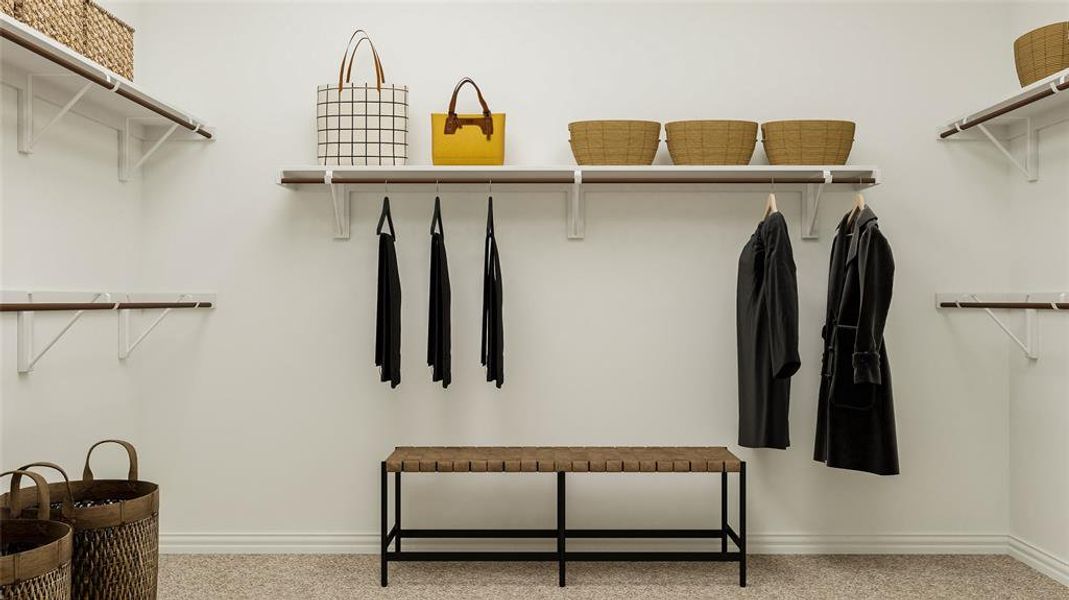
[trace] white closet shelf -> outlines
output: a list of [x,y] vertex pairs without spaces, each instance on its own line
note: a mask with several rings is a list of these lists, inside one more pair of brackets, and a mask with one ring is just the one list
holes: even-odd
[[[954,140],[968,137],[961,134],[975,128],[989,141],[1019,170],[1031,181],[1038,180],[1038,147],[1036,131],[1031,120],[1041,114],[1069,106],[1069,68],[1036,82],[985,107],[962,116],[939,127],[940,140]],[[1003,142],[1007,136],[994,134],[990,128],[1008,128],[1022,124],[1026,136],[1025,161],[1021,162],[1013,156]]]
[[[29,154],[43,133],[69,112],[74,111],[117,128],[123,133],[120,151],[120,178],[126,180],[165,141],[179,129],[185,130],[192,139],[211,140],[215,135],[213,129],[201,119],[178,107],[5,14],[0,14],[0,77],[18,90],[19,106],[18,150]],[[38,130],[34,131],[33,104],[38,97],[60,107],[59,112]],[[136,160],[131,155],[130,146],[133,138],[145,139],[147,128],[164,125],[164,134],[156,137],[154,145]]]
[[783,166],[757,165],[735,166],[537,166],[418,166],[382,167],[320,166],[294,166],[282,169],[278,181],[281,185],[329,185],[334,203],[335,238],[348,239],[350,234],[350,204],[348,194],[354,186],[378,186],[386,190],[392,185],[487,184],[518,184],[527,185],[552,184],[568,186],[564,191],[570,194],[567,205],[567,238],[580,239],[584,237],[585,221],[584,190],[591,185],[712,186],[717,190],[767,191],[774,185],[776,191],[797,191],[803,194],[803,238],[816,238],[815,223],[824,186],[832,184],[868,187],[880,184],[880,170],[873,166]]

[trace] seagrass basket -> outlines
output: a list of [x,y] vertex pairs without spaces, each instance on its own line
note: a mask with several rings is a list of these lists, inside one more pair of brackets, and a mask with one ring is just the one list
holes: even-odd
[[3,473],[0,477],[11,475],[15,487],[22,476],[30,477],[35,482],[35,490],[26,490],[36,495],[38,508],[36,519],[11,518],[6,512],[0,515],[0,598],[7,600],[71,600],[71,577],[72,531],[70,525],[50,519],[49,487],[42,476],[35,473],[20,470]]
[[129,80],[133,80],[134,66],[134,29],[91,0],[86,0],[84,15],[84,54],[90,59]]
[[14,12],[15,0],[0,0],[0,12],[8,15],[14,17]]
[[679,165],[746,165],[750,162],[756,143],[758,126],[757,122],[732,120],[691,120],[666,123],[665,127],[668,147],[673,163]]
[[1021,86],[1026,86],[1060,71],[1069,68],[1069,21],[1052,24],[1038,28],[1023,35],[1015,41],[1014,48],[1016,68]]
[[[63,473],[64,481],[47,485],[52,497],[63,499],[51,507],[62,514],[53,518],[72,524],[74,529],[71,577],[73,597],[78,600],[151,600],[156,598],[158,569],[158,520],[159,490],[156,484],[138,480],[137,451],[129,443],[118,440],[105,440],[92,445],[86,459],[82,480],[70,481],[63,469],[51,463],[32,463],[25,468],[46,467]],[[94,448],[105,443],[116,443],[126,448],[130,461],[129,476],[124,480],[99,480],[94,477],[88,462]],[[0,495],[0,510],[16,515],[35,502],[25,491]]]
[[578,165],[651,165],[658,149],[661,124],[657,122],[633,120],[595,120],[574,122],[569,125],[571,149]]
[[85,0],[13,0],[11,16],[77,52],[82,53],[84,49],[85,35],[84,24],[86,9]]
[[827,120],[789,120],[762,123],[763,145],[770,164],[775,165],[845,165],[854,141],[855,123],[849,121]]

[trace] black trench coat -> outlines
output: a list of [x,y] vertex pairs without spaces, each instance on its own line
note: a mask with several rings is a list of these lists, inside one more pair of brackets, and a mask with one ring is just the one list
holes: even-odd
[[867,206],[851,223],[846,216],[840,223],[832,246],[826,322],[822,332],[825,347],[823,361],[814,459],[833,467],[863,471],[883,475],[899,474],[899,467],[889,362],[884,340],[884,327],[890,304],[895,267],[890,246],[878,227],[876,215]]

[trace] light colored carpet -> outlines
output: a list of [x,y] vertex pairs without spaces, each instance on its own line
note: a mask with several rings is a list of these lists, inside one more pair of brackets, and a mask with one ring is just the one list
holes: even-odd
[[464,600],[483,599],[564,600],[746,598],[805,600],[846,599],[1069,600],[1069,589],[1007,556],[944,555],[750,556],[748,588],[738,588],[737,565],[684,563],[574,563],[568,565],[568,588],[558,589],[556,567],[551,563],[395,563],[390,566],[390,587],[379,587],[379,563],[376,555],[164,555],[160,564],[160,600],[322,600],[375,598]]

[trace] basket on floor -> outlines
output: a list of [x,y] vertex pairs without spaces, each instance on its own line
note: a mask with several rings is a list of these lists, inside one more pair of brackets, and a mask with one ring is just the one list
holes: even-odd
[[1069,67],[1069,21],[1052,24],[1038,28],[1019,37],[1014,44],[1015,62],[1020,84],[1024,87]]
[[[61,509],[63,515],[53,517],[68,522],[74,527],[72,571],[72,586],[74,598],[81,600],[150,600],[156,598],[158,567],[158,520],[159,490],[156,484],[138,480],[138,464],[136,451],[132,445],[120,440],[105,440],[92,445],[87,456],[82,480],[69,481],[63,469],[51,463],[32,463],[24,468],[47,467],[62,473],[65,481],[48,485],[51,497],[64,499],[52,507]],[[95,480],[89,461],[93,450],[103,443],[116,443],[126,448],[130,463],[128,478],[123,480]],[[35,503],[25,492],[13,491],[0,497],[0,509],[6,509],[14,515]]]
[[762,123],[763,145],[770,164],[775,165],[845,165],[854,142],[855,124],[850,121],[828,120],[789,120]]
[[10,4],[12,8],[11,16],[49,37],[79,53],[84,51],[85,32],[84,25],[86,10],[85,0],[13,0]]
[[569,123],[570,145],[578,165],[648,165],[653,163],[659,144],[660,123],[648,121],[630,120],[595,120]]
[[758,126],[757,122],[732,120],[692,120],[666,123],[665,127],[668,147],[673,163],[679,165],[746,165],[750,163],[756,143]]
[[134,29],[91,0],[87,0],[84,13],[84,53],[88,58],[127,79],[132,80],[134,71]]
[[0,477],[12,476],[12,484],[17,489],[22,475],[31,478],[35,484],[34,494],[37,500],[37,519],[26,519],[11,517],[5,510],[0,521],[0,598],[7,600],[69,600],[71,596],[71,577],[72,531],[70,525],[50,519],[49,487],[39,474],[21,470],[5,472]]

